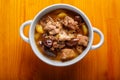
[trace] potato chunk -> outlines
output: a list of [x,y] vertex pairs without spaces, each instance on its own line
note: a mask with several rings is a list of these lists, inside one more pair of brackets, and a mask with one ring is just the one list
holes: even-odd
[[62,12],[58,14],[58,18],[65,18],[63,17],[67,16],[67,14],[63,12]]
[[83,23],[82,28],[84,35],[87,35],[88,31],[88,30],[85,24],[84,25]]
[[36,31],[39,33],[43,33],[44,32],[42,26],[37,24],[36,27]]

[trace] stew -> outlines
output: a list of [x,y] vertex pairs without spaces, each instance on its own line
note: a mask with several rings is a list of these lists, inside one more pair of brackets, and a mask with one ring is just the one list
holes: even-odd
[[62,61],[62,62],[67,61],[73,59],[83,52],[87,46],[89,41],[88,36],[88,28],[85,22],[82,17],[78,14],[72,11],[65,9],[56,9],[58,10],[51,11],[51,12],[46,14],[41,18],[40,19],[38,23],[36,24],[35,28],[35,32],[34,36],[36,44],[40,52],[47,57],[53,60]]

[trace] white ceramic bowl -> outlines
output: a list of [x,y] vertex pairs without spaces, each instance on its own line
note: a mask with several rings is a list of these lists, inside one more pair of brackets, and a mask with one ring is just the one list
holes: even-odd
[[[89,19],[88,18],[81,10],[71,5],[65,4],[55,4],[50,6],[49,6],[40,11],[34,18],[33,20],[30,20],[23,23],[20,28],[20,35],[23,40],[30,44],[36,56],[43,61],[48,64],[55,66],[66,66],[71,65],[79,61],[87,54],[89,50],[98,48],[102,45],[104,41],[104,37],[101,31],[96,28],[92,27],[92,26]],[[67,9],[75,12],[81,15],[84,20],[86,23],[88,27],[89,33],[89,42],[87,48],[77,57],[71,60],[64,62],[63,62],[52,60],[44,56],[38,49],[36,43],[35,45],[34,34],[35,30],[35,26],[41,17],[47,13],[53,10],[58,9],[60,8]],[[95,32],[99,34],[100,38],[100,42],[96,45],[92,45],[94,36],[93,37],[93,32]],[[26,25],[30,25],[29,36],[29,38],[27,38],[26,35],[25,37],[23,33],[24,27],[28,26]]]

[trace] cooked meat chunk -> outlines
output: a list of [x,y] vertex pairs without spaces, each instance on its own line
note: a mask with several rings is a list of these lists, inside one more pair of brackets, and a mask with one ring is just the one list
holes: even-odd
[[49,34],[54,35],[59,33],[62,27],[60,23],[59,22],[55,22],[49,21],[49,23],[48,21],[44,27],[44,30],[49,32]]
[[62,23],[64,26],[69,28],[70,29],[76,30],[79,29],[78,24],[78,22],[77,21],[73,21],[75,20],[71,18],[72,17],[66,16],[66,18],[65,16],[62,22]]
[[62,27],[61,23],[57,21],[55,21],[49,16],[45,18],[43,18],[40,22],[40,23],[43,27],[44,30],[48,32],[50,33],[48,34],[54,35],[60,32],[60,31]]
[[79,54],[83,52],[83,46],[78,45],[77,47],[76,45],[76,49],[79,53]]
[[67,48],[63,49],[62,50],[60,56],[61,60],[65,60],[63,61],[68,60],[73,59],[73,58],[77,56],[77,55],[74,51],[74,50]]
[[66,41],[66,45],[69,47],[72,47],[77,45],[79,39],[71,39],[73,40]]
[[46,36],[43,38],[48,38],[52,40],[52,41],[57,40],[58,40],[56,37],[51,35],[52,36]]
[[65,30],[61,30],[63,31],[59,31],[61,32],[57,35],[59,35],[59,40],[61,41],[70,40],[75,37],[74,34],[67,34]]
[[40,20],[40,24],[43,26],[45,26],[48,21],[50,21],[48,17],[45,17]]
[[53,41],[51,39],[47,39],[47,38],[43,40],[43,44],[47,47],[49,48],[52,47]]
[[53,48],[56,48],[54,49],[59,48],[60,49],[65,47],[65,43],[63,42],[59,42],[55,41],[54,43],[53,41]]
[[45,30],[49,31],[55,29],[57,27],[54,25],[53,24],[51,21],[48,21],[44,27],[44,31]]
[[84,45],[82,46],[86,47],[88,43],[88,37],[87,36],[77,35],[77,39],[79,39],[78,44],[79,45]]
[[57,41],[53,42],[53,48],[59,48],[59,45]]
[[75,15],[74,20],[79,22],[80,24],[82,22],[82,18],[80,16],[76,16]]

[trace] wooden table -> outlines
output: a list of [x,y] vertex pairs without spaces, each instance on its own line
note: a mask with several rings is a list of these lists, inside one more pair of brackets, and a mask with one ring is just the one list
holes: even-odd
[[[120,42],[120,0],[0,0],[0,80],[120,80],[120,46],[119,48]],[[103,33],[105,37],[105,41],[103,45],[103,46],[98,49],[94,50],[91,50],[86,56],[86,57],[77,63],[71,66],[63,67],[55,67],[48,65],[37,58],[34,54],[29,44],[28,44],[21,39],[19,33],[19,29],[21,24],[27,20],[30,20],[34,18],[34,17],[39,11],[47,6],[56,3],[66,3],[75,6],[84,11],[91,21],[92,25],[100,29]],[[94,44],[96,44],[99,42],[99,36],[95,33]],[[25,34],[27,35],[29,28],[28,26],[25,30]]]

